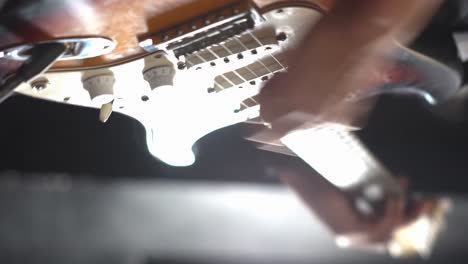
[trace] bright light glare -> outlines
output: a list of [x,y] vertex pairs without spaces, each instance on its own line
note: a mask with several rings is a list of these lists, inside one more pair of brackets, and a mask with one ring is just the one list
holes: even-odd
[[336,244],[341,248],[349,248],[351,245],[352,244],[351,239],[345,236],[338,236],[335,240]]
[[428,256],[432,247],[433,242],[434,243],[436,231],[434,231],[434,223],[429,216],[423,216],[408,226],[403,228],[399,229],[396,234],[396,241],[394,241],[394,245],[391,245],[390,249],[390,253],[397,256],[405,253],[405,251],[415,252],[423,256]]
[[73,16],[73,19],[77,19],[77,20],[83,22],[78,24],[81,26],[85,26],[87,31],[96,30],[96,27],[102,23],[99,23],[99,19],[103,19],[95,11],[92,7],[92,4],[87,1],[66,0],[64,6],[67,6],[69,11],[67,14]]
[[237,113],[234,110],[239,108],[239,103],[256,91],[255,90],[241,89],[230,89],[217,93],[206,93],[206,86],[198,82],[196,77],[180,80],[175,79],[174,86],[162,86],[152,91],[151,98],[145,104],[148,109],[141,109],[139,113],[144,113],[141,121],[145,125],[147,133],[147,146],[152,155],[172,166],[191,166],[195,161],[195,156],[192,150],[193,145],[202,137],[218,129],[238,123],[257,116],[259,111],[258,107],[253,107]]
[[193,164],[196,160],[195,155],[190,149],[177,149],[178,146],[174,146],[169,144],[164,144],[164,141],[159,141],[154,138],[157,136],[152,128],[147,129],[147,143],[148,149],[151,154],[164,162],[169,165],[174,166],[180,167],[189,166]]
[[329,126],[323,127],[310,129],[298,130],[291,133],[282,138],[281,141],[325,178],[333,184],[341,188],[347,188],[355,185],[364,180],[367,169],[366,162],[351,144],[354,143],[352,136],[347,132],[345,127],[337,125]]
[[289,193],[279,191],[282,189],[274,189],[266,191],[264,190],[253,190],[236,188],[225,190],[220,197],[224,204],[225,208],[236,209],[240,209],[244,210],[249,207],[254,213],[261,215],[267,215],[271,218],[272,214],[284,212],[291,203],[291,200],[287,199]]
[[145,40],[140,42],[139,45],[139,46],[143,48],[149,46],[153,44],[153,43],[152,39],[147,39]]
[[428,253],[428,242],[432,240],[431,237],[431,231],[432,227],[430,219],[427,217],[422,217],[414,223],[408,231],[408,236],[412,238],[413,242],[414,245],[418,252],[419,252],[424,255]]

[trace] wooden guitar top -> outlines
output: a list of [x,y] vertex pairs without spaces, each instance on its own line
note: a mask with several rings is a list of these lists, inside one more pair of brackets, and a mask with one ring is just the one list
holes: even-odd
[[[15,44],[47,40],[55,38],[85,36],[104,36],[112,39],[118,44],[112,53],[97,58],[78,61],[69,61],[57,63],[54,68],[90,67],[123,61],[142,54],[143,50],[138,45],[137,37],[145,34],[154,33],[183,22],[188,19],[194,18],[240,1],[238,0],[167,0],[163,1],[145,0],[102,0],[86,1],[82,0],[66,1],[41,0],[30,4],[25,8],[18,8],[10,13],[19,13],[20,20],[11,19],[7,9],[5,19],[0,20],[0,48],[4,48]],[[283,1],[279,0],[254,0],[255,4],[260,8],[278,7],[282,5],[309,5],[326,11],[334,0]]]

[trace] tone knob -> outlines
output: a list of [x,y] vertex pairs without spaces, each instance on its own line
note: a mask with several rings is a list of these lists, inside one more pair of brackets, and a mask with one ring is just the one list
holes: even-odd
[[95,70],[84,72],[82,76],[82,82],[84,89],[88,91],[91,98],[93,104],[100,106],[108,103],[114,100],[114,88],[115,78],[111,70],[106,69],[101,70]]
[[156,53],[145,58],[145,66],[143,72],[143,76],[145,80],[149,83],[151,89],[153,90],[159,87],[166,86],[173,86],[173,82],[175,74],[175,68],[173,63],[169,60],[165,54],[161,53]]

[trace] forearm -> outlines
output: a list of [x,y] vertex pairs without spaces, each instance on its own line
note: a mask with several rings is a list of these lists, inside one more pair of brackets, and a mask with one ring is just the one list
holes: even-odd
[[292,53],[289,59],[290,66],[288,76],[282,80],[274,80],[261,91],[260,102],[262,106],[262,117],[270,123],[294,111],[301,111],[309,113],[313,117],[318,117],[319,122],[330,117],[320,115],[328,111],[351,96],[369,89],[381,76],[386,63],[382,58],[389,54],[397,41],[402,44],[407,43],[417,36],[427,23],[442,1],[436,0],[344,0],[337,2],[336,6],[313,28],[297,50]]
[[280,174],[281,181],[286,184],[323,223],[335,234],[341,234],[359,231],[355,229],[357,225],[354,218],[355,212],[351,212],[352,208],[346,194],[326,180],[320,175],[312,170],[305,172],[304,171],[292,170],[287,169],[282,171]]
[[337,2],[330,12],[318,23],[308,35],[301,45],[299,58],[314,58],[323,54],[327,54],[327,50],[331,51],[335,54],[353,54],[359,52],[365,47],[368,53],[368,48],[384,44],[389,40],[396,40],[402,44],[406,44],[415,38],[428,22],[443,1],[439,0],[342,0]]

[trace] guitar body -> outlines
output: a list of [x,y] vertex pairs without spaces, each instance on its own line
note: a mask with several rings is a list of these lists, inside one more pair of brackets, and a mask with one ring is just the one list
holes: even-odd
[[[57,70],[69,70],[79,68],[99,67],[112,64],[117,64],[143,56],[145,52],[139,45],[139,37],[176,27],[192,19],[198,18],[213,14],[224,7],[251,1],[227,0],[220,1],[214,0],[169,0],[161,1],[143,0],[107,1],[86,1],[82,0],[70,1],[38,0],[36,1],[19,1],[19,3],[8,3],[14,1],[8,1],[3,8],[0,23],[0,49],[23,43],[33,43],[53,39],[81,36],[103,36],[111,38],[116,44],[115,50],[105,55],[95,58],[83,60],[74,60],[56,63],[53,68]],[[323,11],[328,9],[332,4],[333,0],[300,0],[293,1],[271,0],[256,0],[254,4],[262,11],[279,8],[283,6],[309,6]]]
[[[216,47],[205,48],[183,57],[186,68],[180,69],[176,66],[183,60],[165,47],[161,48],[161,52],[149,53],[142,57],[125,63],[112,62],[110,67],[104,66],[96,68],[92,64],[78,70],[57,67],[50,72],[38,77],[37,81],[47,83],[47,88],[42,90],[33,89],[34,82],[18,87],[17,92],[38,98],[62,103],[99,108],[111,101],[113,111],[128,115],[140,121],[147,128],[148,146],[153,155],[170,165],[188,165],[196,161],[191,148],[197,140],[217,129],[254,118],[259,116],[259,105],[249,106],[241,102],[258,93],[261,86],[276,72],[285,70],[285,63],[281,53],[293,47],[322,15],[321,10],[311,6],[306,7],[301,1],[300,5],[284,6],[271,9],[262,14],[262,20],[250,30],[233,37]],[[148,74],[165,75],[157,70],[152,74],[151,68],[166,70],[174,73],[172,84],[153,87],[148,82]],[[104,60],[118,55],[118,44],[117,53],[113,52],[97,60]],[[286,40],[278,41],[276,36],[281,33],[286,34]],[[78,62],[64,60],[64,64]],[[94,93],[102,93],[93,98]],[[159,46],[169,45],[163,42]],[[247,108],[239,111],[243,107]]]
[[[5,6],[4,26],[0,31],[0,47],[8,48],[19,44],[40,42],[71,37],[96,36],[106,37],[115,43],[115,48],[105,55],[81,60],[63,60],[56,63],[49,72],[19,87],[17,92],[38,98],[57,102],[101,109],[101,119],[106,120],[112,111],[128,115],[138,120],[146,127],[148,147],[153,155],[171,165],[188,165],[196,161],[191,148],[197,140],[217,129],[259,117],[259,105],[253,97],[273,74],[286,70],[288,62],[284,60],[284,53],[296,45],[331,5],[333,1],[283,1],[259,0],[254,3],[247,1],[184,0],[174,1],[95,1],[91,4],[84,1],[64,1],[40,0],[16,6]],[[402,84],[396,88],[375,89],[372,94],[396,91],[413,93],[427,99],[445,99],[458,84],[459,80],[442,64],[436,63],[402,46],[395,56],[405,66],[420,67],[417,78],[425,78],[436,72],[438,81],[443,80],[450,83],[442,94],[437,88],[426,87],[419,89],[406,85],[418,80],[390,80]],[[0,59],[1,73],[6,74],[22,62],[6,57]]]
[[[14,71],[22,62],[22,57],[28,56],[27,49],[29,44],[88,37],[91,47],[100,48],[93,41],[109,41],[114,44],[103,45],[98,57],[60,60],[49,71],[18,87],[15,92],[40,99],[100,109],[99,118],[104,123],[113,111],[127,115],[140,121],[146,129],[148,149],[158,159],[172,166],[189,166],[197,160],[191,148],[201,138],[218,129],[246,121],[259,120],[260,106],[255,98],[266,82],[276,74],[287,70],[288,64],[285,54],[296,46],[332,5],[332,0],[289,1],[267,0],[246,1],[190,0],[164,1],[145,0],[109,1],[65,1],[41,0],[3,6],[5,14],[0,20],[0,77]],[[373,202],[384,206],[387,196],[402,195],[400,187],[389,173],[365,151],[364,147],[354,142],[352,135],[338,128],[319,130],[320,138],[315,131],[297,131],[281,142],[306,161],[331,182],[338,177],[348,176],[343,184],[334,184],[339,188],[365,198],[368,187],[378,186],[380,195]],[[395,61],[395,67],[381,77],[385,80],[369,92],[361,96],[368,97],[383,93],[401,93],[418,95],[432,105],[445,100],[455,93],[462,79],[444,64],[400,45],[390,59]],[[300,139],[305,136],[315,138],[316,146],[325,143],[340,145],[339,154],[345,153],[351,144],[351,155],[357,159],[350,167],[363,162],[350,184],[349,175],[324,164],[337,157],[335,149],[329,148],[326,154],[316,147],[313,155]],[[366,201],[356,199],[358,209],[368,214],[374,213]],[[79,51],[81,43],[67,43],[69,49]],[[443,91],[439,89],[440,83],[447,85]]]

